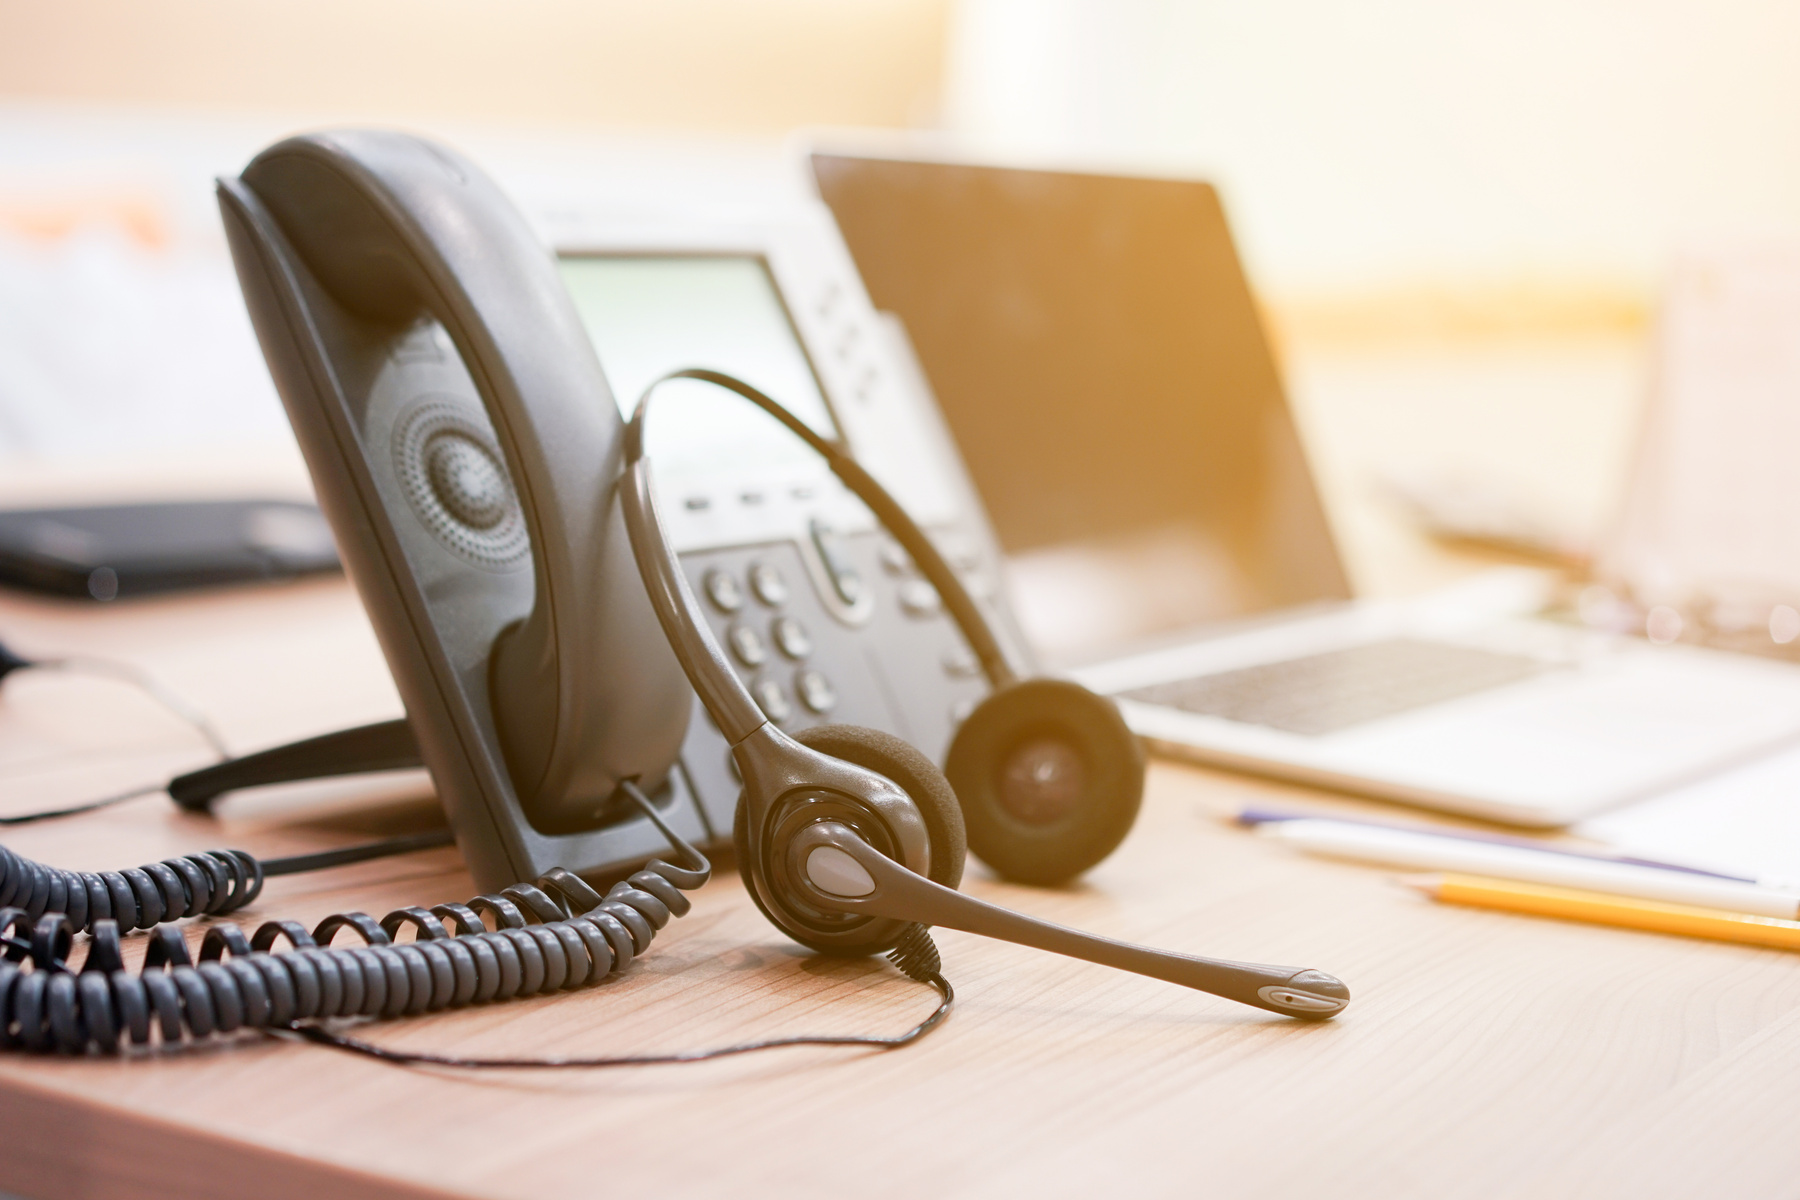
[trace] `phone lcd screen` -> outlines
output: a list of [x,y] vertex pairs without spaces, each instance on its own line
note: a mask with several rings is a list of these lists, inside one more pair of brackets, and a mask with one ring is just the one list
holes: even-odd
[[[607,255],[568,254],[560,259],[561,274],[589,333],[621,412],[629,419],[644,388],[667,372],[686,367],[704,367],[735,375],[770,395],[828,438],[838,436],[826,400],[765,264],[749,256]],[[697,381],[677,380],[662,388],[647,433],[647,449],[660,479],[710,478],[755,464],[761,469],[811,471],[819,461],[801,441],[741,397]]]

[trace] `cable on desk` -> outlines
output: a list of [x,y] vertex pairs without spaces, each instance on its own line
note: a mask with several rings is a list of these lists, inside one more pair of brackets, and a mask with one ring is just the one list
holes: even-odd
[[[399,908],[379,922],[361,912],[333,914],[309,932],[296,921],[268,921],[250,938],[237,925],[215,925],[205,936],[196,965],[177,926],[156,924],[141,972],[134,976],[123,967],[119,921],[111,916],[86,921],[93,933],[79,971],[69,964],[77,925],[67,913],[0,906],[0,1047],[71,1054],[160,1040],[165,1046],[245,1029],[284,1030],[399,1062],[404,1056],[303,1024],[337,1017],[390,1017],[578,988],[623,970],[649,947],[657,930],[692,907],[685,895],[710,879],[710,861],[672,830],[640,790],[628,782],[621,787],[662,833],[686,867],[656,859],[603,895],[561,867],[537,879],[459,904]],[[890,956],[907,974],[938,986],[944,1001],[926,1021],[898,1038],[789,1038],[700,1053],[617,1060],[617,1064],[690,1060],[796,1044],[905,1045],[939,1024],[954,998],[927,933],[917,927]],[[170,864],[186,861],[203,888],[235,867],[257,866],[253,888],[260,888],[262,873],[254,858],[228,851],[170,860],[139,872],[155,896],[191,879]],[[83,877],[30,864],[34,900],[44,871],[60,882]],[[333,946],[332,939],[346,927],[364,939],[361,946]],[[239,893],[210,887],[205,894],[225,907]],[[542,1065],[613,1065],[613,1060],[550,1060]],[[416,939],[396,944],[393,937],[409,924]],[[491,1060],[445,1060],[451,1065],[480,1065]],[[531,1060],[508,1060],[490,1065],[537,1065]],[[291,949],[270,950],[283,937]]]
[[[56,670],[74,674],[85,674],[118,680],[136,687],[195,731],[210,747],[219,761],[230,760],[231,752],[217,728],[204,712],[137,666],[124,661],[83,656],[68,656],[40,659],[26,658],[0,642],[0,681],[17,670]],[[114,795],[61,808],[0,817],[0,826],[13,826],[86,813],[165,791],[167,785],[161,783],[137,787]]]
[[265,877],[311,872],[454,843],[449,829],[439,829],[326,851],[261,860],[242,850],[214,850],[187,854],[123,871],[81,872],[44,865],[0,845],[0,912],[16,912],[32,923],[49,914],[62,914],[74,932],[95,931],[99,921],[111,920],[123,931],[152,928],[160,923],[202,915],[221,915],[245,907],[259,896]]
[[54,670],[117,680],[137,688],[196,732],[221,760],[231,758],[231,752],[217,728],[201,710],[141,668],[126,661],[99,657],[72,655],[38,659],[26,658],[0,642],[0,681],[17,670]]
[[231,752],[222,735],[204,712],[142,669],[126,661],[85,656],[65,656],[31,661],[25,664],[27,668],[59,671],[115,680],[129,684],[141,691],[196,732],[221,761],[231,758]]
[[141,786],[103,798],[56,809],[42,810],[21,814],[0,816],[0,826],[15,826],[35,823],[41,821],[76,815],[110,807],[130,800],[165,792],[166,784],[152,784]]
[[338,849],[263,860],[261,866],[265,876],[272,877],[303,873],[332,868],[399,854],[454,845],[454,835],[448,828],[441,828],[422,832],[398,836]]
[[938,951],[923,927],[914,924],[886,957],[908,977],[936,988],[941,998],[931,1015],[903,1033],[889,1037],[866,1035],[802,1035],[774,1038],[699,1051],[640,1055],[560,1058],[469,1057],[391,1049],[315,1026],[294,1026],[291,1031],[319,1044],[364,1055],[398,1065],[424,1065],[471,1069],[597,1068],[691,1063],[774,1049],[801,1046],[859,1046],[881,1049],[903,1048],[925,1036],[940,1024],[954,1004],[954,991],[942,974]]

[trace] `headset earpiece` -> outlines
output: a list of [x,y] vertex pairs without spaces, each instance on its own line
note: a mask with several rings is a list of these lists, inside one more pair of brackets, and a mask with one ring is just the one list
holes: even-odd
[[1004,878],[1049,886],[1069,881],[1106,857],[1123,840],[1138,813],[1146,764],[1142,747],[1112,702],[1072,682],[1038,677],[1011,684],[988,696],[958,729],[946,760],[945,774],[961,803],[969,849]]
[[[828,725],[797,731],[791,737],[811,750],[882,775],[909,795],[924,821],[929,840],[929,866],[925,877],[952,890],[959,885],[967,854],[962,811],[944,775],[924,755],[900,739],[880,731],[852,725]],[[749,892],[763,914],[795,940],[825,953],[859,956],[890,951],[906,928],[904,923],[865,920],[853,928],[843,928],[843,916],[834,914],[824,924],[803,892],[789,885],[789,865],[782,859],[797,827],[833,816],[820,804],[816,813],[778,813],[770,823],[764,846],[750,846],[746,803],[739,804],[733,832],[737,862]],[[773,886],[767,898],[754,882],[752,870],[758,867]],[[865,809],[862,821],[880,823],[879,815]],[[838,803],[853,804],[854,799],[840,796]],[[876,833],[864,824],[865,835]]]

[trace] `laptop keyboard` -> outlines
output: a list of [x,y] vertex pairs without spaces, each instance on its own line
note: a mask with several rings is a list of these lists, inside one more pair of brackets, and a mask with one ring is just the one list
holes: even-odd
[[1552,667],[1536,659],[1432,641],[1394,639],[1149,686],[1119,693],[1121,698],[1312,736],[1332,733],[1366,722],[1529,678]]

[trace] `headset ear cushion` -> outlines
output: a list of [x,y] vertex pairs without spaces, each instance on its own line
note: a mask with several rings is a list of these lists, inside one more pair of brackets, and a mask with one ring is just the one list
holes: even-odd
[[1112,701],[1071,682],[1042,678],[1017,682],[990,695],[957,730],[944,770],[962,806],[970,850],[1005,879],[1050,886],[1071,880],[1106,857],[1125,838],[1140,808],[1145,772],[1144,750]]
[[963,810],[943,773],[921,752],[898,737],[874,729],[851,725],[824,725],[798,731],[792,735],[801,745],[883,775],[908,793],[918,804],[930,838],[929,879],[953,890],[961,882],[967,851]]
[[[825,725],[798,731],[792,736],[806,747],[883,775],[907,792],[919,806],[930,843],[930,866],[928,877],[945,887],[958,888],[968,853],[962,809],[944,774],[914,747],[900,739],[880,731],[854,725]],[[739,803],[733,832],[734,850],[741,870],[752,861],[743,803]]]
[[[967,853],[962,810],[945,777],[929,759],[901,739],[876,730],[850,725],[826,725],[795,732],[794,738],[811,749],[879,773],[906,791],[915,801],[925,822],[930,845],[929,879],[953,889],[960,883]],[[803,924],[797,925],[771,910],[748,875],[755,855],[749,841],[745,804],[738,803],[732,836],[738,865],[752,901],[774,925],[798,941],[824,953],[860,955],[888,951],[905,925],[886,920],[881,923],[887,932],[872,943],[847,945],[812,938]]]

